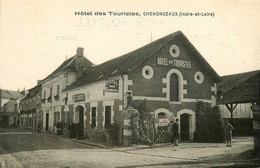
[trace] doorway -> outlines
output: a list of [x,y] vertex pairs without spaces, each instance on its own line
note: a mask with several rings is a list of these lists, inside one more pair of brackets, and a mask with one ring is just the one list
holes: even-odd
[[180,118],[180,135],[181,133],[180,137],[181,141],[189,141],[190,139],[190,135],[189,137],[190,132],[189,127],[190,129],[190,115],[185,113],[181,115]]
[[49,128],[49,113],[46,113],[46,126],[45,130],[47,131]]
[[75,112],[75,122],[77,125],[78,130],[77,133],[78,136],[76,137],[79,139],[83,139],[84,137],[84,108],[80,105],[76,107]]

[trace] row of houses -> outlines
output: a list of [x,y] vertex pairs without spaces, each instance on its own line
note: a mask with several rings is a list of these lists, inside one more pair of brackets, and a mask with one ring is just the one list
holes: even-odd
[[171,121],[180,118],[180,134],[181,140],[193,140],[194,136],[196,118],[195,115],[198,101],[203,102],[205,106],[211,107],[217,105],[218,89],[218,85],[221,81],[221,78],[190,42],[182,32],[178,31],[161,38],[131,52],[103,63],[99,65],[95,65],[85,57],[83,48],[78,48],[75,55],[65,61],[49,75],[44,79],[38,82],[37,86],[29,90],[29,92],[20,104],[20,125],[34,128],[43,131],[48,131],[55,132],[57,123],[62,123],[65,129],[71,123],[77,124],[80,137],[97,140],[104,131],[109,130],[111,124],[116,123],[118,127],[118,143],[128,145],[132,135],[130,127],[130,113],[142,111],[143,115],[153,119],[156,130],[164,130]]
[[0,127],[6,127],[13,126],[15,127],[19,125],[19,121],[18,117],[19,111],[19,104],[20,100],[24,98],[25,92],[25,91],[20,92],[18,89],[18,91],[14,91],[10,90],[0,89]]

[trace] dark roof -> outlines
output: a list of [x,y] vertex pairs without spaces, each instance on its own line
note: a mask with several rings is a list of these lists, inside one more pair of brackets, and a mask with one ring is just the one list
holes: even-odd
[[219,83],[219,91],[222,91],[220,92],[225,93],[236,87],[245,82],[249,79],[256,75],[260,73],[260,70],[257,70],[255,71],[246,72],[242,73],[229,75],[223,76],[221,77],[222,81],[223,82]]
[[123,74],[126,74],[132,71],[149,58],[155,53],[163,47],[169,42],[177,36],[180,35],[184,41],[188,42],[188,43],[192,50],[195,54],[199,62],[203,64],[203,67],[207,67],[207,69],[214,78],[218,81],[220,81],[220,77],[218,75],[206,61],[189,41],[181,31],[176,32],[168,35],[159,39],[140,48],[131,52],[103,63],[94,67],[91,69],[84,75],[75,82],[66,88],[64,91],[73,89],[74,88],[92,83],[97,81],[102,80]]
[[20,101],[22,102],[30,98],[32,98],[36,96],[37,96],[37,95],[41,90],[41,86],[43,85],[36,85],[36,86],[28,90],[30,92],[25,96],[27,97],[25,97]]
[[[40,82],[41,83],[45,80],[54,75],[62,71],[65,71],[76,72],[76,68],[75,67],[76,63],[76,59],[74,59],[78,56],[76,55],[72,57],[63,62],[62,64],[49,75]],[[85,65],[88,67],[92,67],[94,64],[85,57],[83,55],[83,57],[85,61]]]
[[3,99],[19,99],[19,100],[23,98],[25,96],[18,91],[6,90],[0,89],[0,98]]

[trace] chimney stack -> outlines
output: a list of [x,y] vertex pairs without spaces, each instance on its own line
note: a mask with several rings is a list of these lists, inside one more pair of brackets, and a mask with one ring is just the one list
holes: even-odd
[[84,56],[84,48],[80,47],[78,47],[76,51],[76,55],[79,56]]

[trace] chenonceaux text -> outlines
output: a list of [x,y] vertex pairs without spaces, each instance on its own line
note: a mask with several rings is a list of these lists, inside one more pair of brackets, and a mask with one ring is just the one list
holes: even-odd
[[108,12],[100,11],[75,11],[75,16],[138,16],[164,16],[175,17],[177,16],[182,17],[199,16],[214,17],[215,15],[215,13],[213,12],[175,12],[153,12],[149,11],[145,12],[133,12],[129,11],[125,12],[126,11],[120,12],[122,11],[106,11]]

